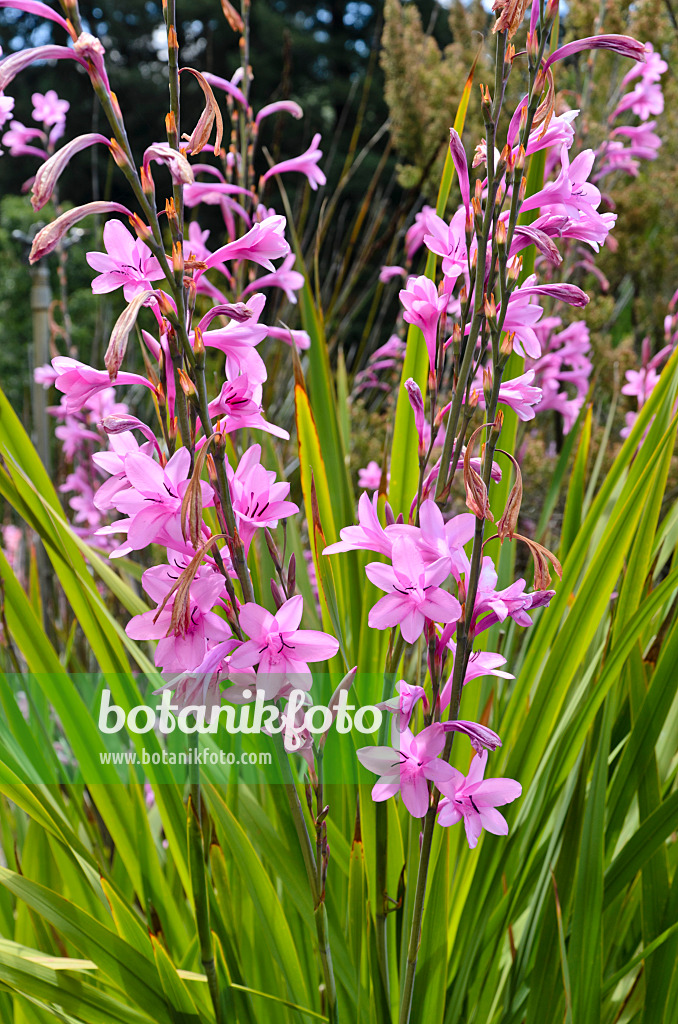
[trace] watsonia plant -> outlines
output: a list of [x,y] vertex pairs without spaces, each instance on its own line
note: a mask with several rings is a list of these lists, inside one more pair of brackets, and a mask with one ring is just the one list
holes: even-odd
[[[532,4],[526,53],[516,53],[512,43],[527,3],[497,3],[495,86],[482,88],[487,176],[472,189],[461,134],[470,85],[451,139],[425,275],[409,281],[401,296],[411,324],[392,444],[388,495],[362,496],[356,526],[341,421],[321,323],[307,280],[295,283],[308,340],[307,382],[293,346],[297,438],[306,528],[296,527],[287,484],[260,463],[277,459],[261,409],[263,298],[246,266],[289,256],[284,219],[261,208],[251,162],[256,121],[248,105],[247,20],[227,7],[243,41],[243,74],[220,83],[179,65],[172,3],[165,6],[170,78],[169,143],[150,145],[137,172],[98,42],[83,32],[75,3],[62,16],[34,0],[12,5],[46,16],[71,35],[73,47],[38,48],[0,63],[0,84],[40,57],[77,59],[87,71],[112,127],[106,144],[128,179],[139,211],[90,203],[67,213],[37,234],[32,258],[47,255],[71,225],[90,212],[123,213],[138,235],[136,243],[119,220],[109,220],[106,272],[132,289],[109,342],[105,372],[71,360],[55,360],[56,384],[74,409],[111,384],[140,385],[152,394],[159,430],[127,414],[104,424],[113,442],[97,504],[124,516],[111,531],[126,536],[117,553],[163,549],[168,560],[143,574],[151,612],[119,574],[67,526],[51,483],[6,400],[0,403],[0,488],[5,499],[40,537],[102,674],[95,684],[72,677],[39,624],[39,595],[24,591],[3,555],[3,628],[19,677],[0,679],[3,867],[0,871],[0,999],[6,1019],[29,1021],[400,1021],[658,1021],[675,1011],[678,888],[672,837],[678,804],[674,783],[677,510],[662,506],[675,438],[678,356],[671,357],[598,492],[587,477],[590,418],[580,417],[559,558],[517,530],[522,485],[514,451],[498,446],[507,426],[499,406],[537,398],[503,373],[534,346],[541,295],[581,305],[587,298],[576,286],[521,280],[521,252],[532,246],[556,262],[561,231],[608,234],[594,186],[569,176],[565,158],[556,183],[530,190],[558,215],[539,227],[520,223],[526,164],[541,147],[573,139],[551,107],[558,61],[597,46],[640,61],[644,46],[625,36],[597,36],[556,49],[549,41],[557,4]],[[289,739],[198,728],[190,748],[208,757],[181,779],[163,754],[180,752],[182,737],[129,732],[139,760],[104,766],[98,752],[120,753],[120,740],[98,729],[102,691],[125,713],[140,704],[144,685],[173,692],[173,703],[205,726],[225,703],[266,705],[273,723],[285,700]],[[230,94],[235,133],[223,176],[228,242],[207,253],[184,231],[185,190],[195,183],[190,156],[202,152],[222,117],[211,86]],[[310,685],[332,719],[349,687],[361,704],[380,703],[387,714],[377,745],[313,730],[303,714]],[[499,542],[525,541],[535,562],[535,591],[514,578],[499,590],[485,529],[496,513]],[[183,70],[197,76],[206,97],[205,113],[183,146],[178,85]],[[529,90],[510,120],[505,147],[495,156],[506,80],[524,58]],[[146,306],[156,330],[141,334],[149,354],[147,377],[122,369],[131,328]],[[279,760],[275,785],[242,766],[269,742]],[[151,162],[167,165],[173,182],[162,232]],[[270,175],[300,170],[317,183],[319,153],[315,144],[303,157],[271,168]],[[92,571],[133,617],[125,626],[112,615],[92,577]],[[210,399],[209,349],[225,354],[225,371]],[[455,170],[463,205],[449,224],[443,220]],[[500,453],[515,467],[515,482],[492,488]],[[304,540],[312,549],[320,611],[302,562]],[[73,146],[35,180],[39,191],[78,149]],[[470,513],[450,515],[458,471]],[[308,664],[328,660],[340,687],[309,673]],[[374,787],[356,777],[356,756],[381,778]],[[444,427],[442,457],[431,466],[434,434]],[[263,445],[239,446],[250,429],[264,430]],[[548,501],[555,502],[566,473],[563,457]],[[152,665],[137,641],[158,640]],[[497,777],[482,780],[490,748]],[[218,297],[207,271],[222,275]],[[511,828],[495,807],[508,803]],[[549,590],[551,565],[563,580]],[[271,531],[286,520],[283,544]],[[478,406],[486,421],[472,429]]]

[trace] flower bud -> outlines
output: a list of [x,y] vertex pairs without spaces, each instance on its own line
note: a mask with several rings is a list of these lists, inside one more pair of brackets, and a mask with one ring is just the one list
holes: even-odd
[[282,588],[278,582],[271,578],[270,581],[270,589],[277,609],[279,610],[285,602],[286,599]]
[[183,250],[181,241],[175,241],[172,246],[172,262],[175,273],[183,275],[184,269]]
[[186,372],[183,368],[179,368],[178,373],[180,384],[183,391],[187,398],[191,398],[197,394],[197,390],[195,385],[191,379],[188,376]]

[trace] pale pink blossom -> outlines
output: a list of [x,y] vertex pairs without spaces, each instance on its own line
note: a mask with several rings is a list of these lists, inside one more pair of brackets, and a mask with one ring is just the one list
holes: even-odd
[[363,489],[368,490],[374,490],[380,487],[382,472],[381,466],[376,461],[372,460],[367,466],[358,470],[358,486]]
[[68,412],[78,411],[89,398],[112,385],[127,385],[140,384],[154,391],[154,385],[144,377],[135,373],[119,372],[112,382],[107,371],[95,369],[79,361],[69,357],[56,357],[51,364],[57,375],[54,382],[57,389],[66,395],[66,408]]
[[359,500],[358,509],[359,525],[344,527],[340,530],[341,540],[326,547],[323,553],[327,555],[354,550],[367,550],[383,554],[390,557],[392,552],[392,544],[380,522],[377,509],[378,493],[374,493],[372,501],[364,491]]
[[248,260],[259,264],[269,271],[274,271],[272,260],[287,256],[291,250],[284,236],[286,222],[284,216],[276,215],[254,224],[250,230],[242,237],[226,244],[214,252],[206,261],[209,268],[230,260]]

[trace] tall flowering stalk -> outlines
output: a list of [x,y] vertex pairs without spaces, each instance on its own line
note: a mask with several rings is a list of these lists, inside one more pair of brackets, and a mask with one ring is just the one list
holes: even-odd
[[[558,3],[533,1],[525,51],[517,54],[512,40],[522,22],[527,4],[513,0],[496,0],[495,71],[493,90],[481,85],[481,102],[486,134],[474,164],[487,172],[471,186],[467,156],[458,133],[451,131],[450,157],[457,174],[462,204],[449,223],[431,211],[423,212],[416,240],[441,259],[442,280],[411,276],[400,293],[405,321],[420,329],[428,358],[426,398],[417,380],[405,381],[418,439],[419,481],[406,522],[386,508],[385,526],[378,520],[377,499],[360,498],[360,526],[342,530],[342,541],[326,549],[326,553],[362,548],[384,554],[392,564],[368,563],[367,577],[386,593],[370,611],[369,626],[392,630],[385,672],[385,709],[393,714],[391,746],[384,743],[357,751],[363,765],[380,776],[372,795],[379,805],[399,792],[408,811],[423,823],[405,969],[400,985],[400,1024],[407,1024],[410,1017],[434,829],[464,820],[469,846],[474,848],[483,829],[505,835],[509,827],[497,808],[518,798],[522,787],[514,780],[484,779],[489,754],[502,740],[486,726],[459,720],[463,686],[478,675],[501,674],[502,656],[472,650],[478,633],[511,617],[518,625],[530,626],[530,611],[549,605],[551,568],[562,574],[554,554],[517,532],[523,485],[514,455],[499,448],[505,404],[528,420],[542,397],[533,370],[506,382],[503,377],[512,351],[530,359],[536,369],[543,354],[536,327],[543,313],[540,301],[549,297],[577,308],[586,305],[589,296],[571,283],[541,283],[536,275],[522,275],[522,251],[533,245],[546,263],[562,263],[557,241],[574,237],[598,245],[604,241],[615,219],[599,213],[600,191],[589,181],[594,154],[583,153],[570,163],[567,153],[575,138],[571,117],[554,117],[556,63],[587,48],[604,48],[642,62],[644,46],[625,36],[600,36],[548,50]],[[495,528],[499,542],[518,540],[527,544],[534,562],[534,592],[527,592],[524,579],[499,592],[493,562],[484,552],[487,524],[496,522],[490,499],[491,481],[511,466],[494,461],[500,455],[515,467],[515,481]],[[378,811],[377,890],[378,953],[385,989],[389,991],[386,871],[386,814]],[[526,197],[525,160],[547,146],[560,153],[561,172],[536,195]],[[422,639],[427,653],[427,684],[423,687],[401,679],[392,698],[387,694],[405,649]],[[513,114],[501,150],[500,124],[508,76],[525,61],[529,88]],[[449,764],[456,732],[466,734],[476,753],[466,778]],[[470,513],[449,517],[448,508],[459,471]],[[538,209],[541,215],[533,224],[523,224],[520,213]],[[431,465],[434,444],[443,445],[440,459]],[[483,409],[483,423],[473,424],[477,408]],[[420,732],[412,731],[414,721],[424,723]]]

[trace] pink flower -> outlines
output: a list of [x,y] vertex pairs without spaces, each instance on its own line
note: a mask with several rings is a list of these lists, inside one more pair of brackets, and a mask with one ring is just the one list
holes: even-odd
[[247,286],[242,293],[242,297],[261,288],[272,287],[277,287],[283,290],[288,301],[293,304],[297,304],[297,297],[295,293],[303,287],[305,282],[304,276],[300,272],[293,270],[297,255],[293,253],[288,253],[280,267],[270,274],[261,276]]
[[0,128],[10,119],[14,107],[15,101],[14,97],[3,95],[5,94],[0,94]]
[[465,217],[463,209],[458,209],[454,215],[449,225],[443,219],[432,213],[428,216],[427,223],[429,232],[425,235],[424,240],[426,247],[432,252],[442,256],[442,271],[446,278],[446,289],[450,292],[461,274],[467,271],[467,251],[465,229]]
[[467,216],[470,208],[470,189],[467,159],[466,153],[460,138],[454,128],[450,128],[450,151],[451,155],[459,181],[460,190],[463,203]]
[[[155,664],[169,672],[189,672],[198,668],[205,658],[210,644],[231,639],[232,634],[228,622],[211,610],[224,592],[225,584],[223,576],[204,566],[200,576],[196,576],[190,587],[188,599],[189,609],[184,627],[172,631],[171,622],[176,594],[170,599],[162,610],[150,610],[132,618],[126,628],[127,635],[136,640],[159,639],[155,654]],[[142,577],[145,591],[160,604],[175,583],[180,569],[170,565],[164,565],[146,571]]]
[[253,537],[257,529],[263,527],[276,528],[278,520],[299,512],[298,506],[292,502],[285,500],[290,490],[289,482],[276,482],[276,472],[267,470],[260,464],[261,446],[255,443],[244,453],[235,472],[227,463],[226,468],[237,527],[246,551],[248,551]]
[[438,322],[442,312],[447,308],[448,300],[446,295],[440,296],[434,283],[424,275],[417,277],[410,277],[406,287],[399,292],[400,301],[406,309],[403,315],[405,321],[421,329],[423,334],[428,353],[431,372],[435,371]]
[[310,186],[313,190],[326,184],[326,177],[317,165],[319,160],[322,156],[322,152],[318,147],[321,137],[320,133],[316,133],[308,149],[299,156],[279,163],[270,168],[264,175],[262,179],[264,182],[274,175],[289,172],[298,172],[306,175]]
[[44,95],[36,92],[32,96],[33,109],[32,116],[35,121],[40,122],[49,127],[65,121],[66,115],[70,107],[70,103],[59,98],[55,90],[49,89]]
[[303,110],[299,104],[291,100],[281,100],[264,106],[258,112],[255,119],[257,126],[266,117],[279,112],[286,112],[292,115],[295,119],[300,120],[303,116]]
[[3,145],[7,146],[11,156],[15,157],[29,155],[45,159],[48,155],[46,150],[30,144],[32,140],[38,139],[45,144],[46,139],[43,133],[38,129],[30,128],[13,119],[10,123],[10,129],[3,134],[2,141]]
[[409,537],[395,539],[393,547],[393,565],[389,566],[379,563],[368,563],[365,570],[370,581],[388,593],[374,605],[369,614],[368,623],[371,628],[384,629],[400,625],[403,637],[407,643],[414,643],[422,633],[428,621],[444,623],[455,621],[461,616],[461,607],[457,599],[439,587],[449,574],[449,561],[443,558],[427,566],[415,541]]
[[288,432],[264,419],[262,413],[262,385],[249,382],[247,375],[243,374],[232,380],[225,381],[218,397],[208,404],[210,415],[220,417],[219,422],[214,429],[226,433],[245,428],[260,429],[282,438],[289,439]]
[[444,826],[450,826],[463,819],[470,849],[475,848],[483,828],[496,835],[508,835],[508,826],[503,816],[495,808],[511,802],[521,796],[522,788],[518,782],[510,779],[483,779],[488,755],[486,751],[473,758],[468,776],[453,768],[453,780],[442,780],[439,787],[444,796],[439,805],[438,822]]
[[382,283],[387,283],[395,277],[405,276],[406,272],[403,267],[392,265],[383,265],[379,274],[379,281]]
[[373,460],[368,463],[367,467],[358,470],[358,486],[367,490],[374,490],[380,487],[382,472],[380,465]]
[[461,575],[469,570],[469,561],[463,547],[472,539],[475,529],[475,517],[467,512],[453,517],[445,523],[441,510],[433,499],[427,499],[421,502],[419,513],[419,527],[405,524],[393,524],[386,527],[386,534],[394,542],[400,538],[408,538],[415,543],[426,564],[444,563],[447,573],[451,572],[458,581]]
[[415,736],[408,728],[401,732],[398,729],[398,721],[394,718],[392,729],[392,747],[374,746],[363,747],[356,751],[357,757],[363,766],[381,777],[372,789],[372,799],[378,802],[388,799],[400,792],[405,806],[415,819],[423,817],[429,809],[429,796],[428,779],[440,788],[446,783],[452,786],[457,772],[450,765],[439,757],[445,747],[445,731],[441,723],[436,723],[424,729]]
[[545,69],[549,68],[552,64],[580,52],[591,49],[605,49],[637,61],[642,61],[646,59],[644,45],[632,37],[614,34],[603,34],[595,36],[582,38],[566,44],[556,49],[547,59],[545,63]]
[[[508,406],[515,411],[519,419],[527,421],[535,417],[534,406],[541,402],[542,394],[541,389],[532,385],[535,375],[535,370],[530,370],[520,376],[504,382],[500,385],[498,401]],[[476,391],[479,406],[485,408],[485,396],[482,387]]]
[[425,205],[422,210],[415,214],[415,218],[414,222],[406,232],[405,241],[405,247],[407,260],[411,261],[413,257],[424,242],[425,235],[429,232],[428,219],[431,214],[435,215],[435,211],[432,207]]
[[[240,374],[246,374],[252,384],[261,384],[267,377],[265,364],[255,348],[269,333],[269,328],[259,322],[266,300],[264,294],[258,293],[249,298],[247,305],[240,316],[232,319],[226,327],[207,331],[206,327],[210,322],[215,310],[221,313],[225,310],[215,307],[200,321],[199,327],[203,334],[203,341],[206,346],[218,349],[226,355],[226,374],[229,379],[234,379]],[[250,316],[243,317],[246,311]]]
[[92,282],[92,290],[94,294],[101,294],[113,291],[122,286],[125,300],[129,302],[142,291],[152,290],[152,282],[163,278],[164,274],[155,258],[151,254],[147,246],[139,239],[135,239],[119,220],[113,219],[106,222],[103,232],[103,240],[106,253],[96,252],[86,252],[87,263],[100,274]]
[[336,654],[339,648],[339,641],[324,632],[313,630],[299,630],[303,609],[303,599],[301,595],[296,595],[285,602],[277,611],[275,616],[255,603],[249,602],[240,607],[240,626],[249,638],[232,654],[230,664],[234,669],[243,669],[258,665],[257,678],[257,687],[263,690],[267,699],[274,699],[286,685],[293,685],[299,689],[308,690],[312,681],[307,663],[328,660]]
[[330,554],[355,550],[367,550],[383,554],[391,558],[392,544],[379,520],[377,508],[378,500],[378,493],[373,494],[372,501],[364,491],[359,500],[358,507],[359,526],[343,527],[340,531],[341,540],[325,547],[323,554]]
[[51,361],[57,375],[54,383],[57,389],[67,395],[66,412],[75,412],[81,409],[87,400],[97,393],[114,385],[126,385],[141,384],[154,391],[154,386],[146,378],[134,373],[119,372],[112,382],[106,370],[97,370],[69,357],[57,357]]
[[[504,671],[499,668],[506,663],[506,658],[499,654],[491,652],[473,651],[469,659],[463,681],[464,686],[474,679],[489,675],[509,679],[515,678],[512,674]],[[456,644],[450,639],[446,646],[453,652],[452,667],[448,679],[440,694],[440,708],[444,711],[450,704],[454,665],[454,659],[456,655]],[[451,627],[447,626],[441,638],[441,644],[446,634]]]
[[[140,451],[128,454],[124,460],[124,471],[128,486],[118,491],[111,499],[113,506],[129,519],[116,523],[117,532],[127,532],[127,550],[140,550],[153,543],[179,548],[183,547],[180,517],[183,498],[187,489],[191,470],[191,458],[187,449],[181,447],[162,468],[151,456]],[[202,508],[214,505],[214,495],[209,483],[200,482]]]
[[420,454],[425,454],[425,443],[426,427],[424,402],[420,387],[413,378],[408,378],[404,385],[414,414],[415,426],[419,441],[418,449]]
[[275,268],[271,261],[288,255],[291,249],[284,237],[286,222],[282,215],[274,215],[266,218],[259,223],[255,223],[251,229],[242,237],[226,244],[214,252],[206,261],[209,268],[230,260],[249,260],[257,263],[272,272]]
[[580,152],[570,164],[567,146],[563,145],[561,149],[561,170],[555,181],[547,183],[544,188],[525,200],[521,207],[522,212],[552,206],[562,207],[564,212],[572,219],[579,220],[596,210],[601,201],[600,191],[588,181],[595,159],[595,152],[590,149]]
[[428,701],[425,690],[421,686],[408,684],[405,680],[400,680],[395,685],[397,695],[375,706],[393,714],[397,714],[398,729],[401,733],[408,727],[412,714],[417,703],[421,700],[425,711],[429,709]]

